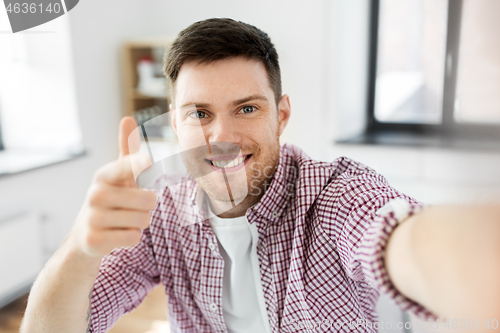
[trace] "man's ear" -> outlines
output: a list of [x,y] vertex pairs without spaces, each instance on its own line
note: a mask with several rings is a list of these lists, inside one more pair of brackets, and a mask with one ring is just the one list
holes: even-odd
[[289,96],[286,94],[281,97],[279,102],[278,105],[278,113],[279,127],[279,131],[278,133],[280,137],[286,126],[291,115],[291,108]]
[[177,134],[177,128],[176,119],[175,110],[172,103],[171,105],[170,103],[169,107],[170,111],[171,124],[176,134]]

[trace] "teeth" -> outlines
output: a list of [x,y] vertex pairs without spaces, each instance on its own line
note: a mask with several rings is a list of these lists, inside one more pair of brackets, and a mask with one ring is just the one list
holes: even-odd
[[245,158],[244,157],[240,157],[238,158],[233,159],[235,160],[221,161],[212,161],[212,162],[216,167],[221,168],[230,168],[238,165],[244,162]]

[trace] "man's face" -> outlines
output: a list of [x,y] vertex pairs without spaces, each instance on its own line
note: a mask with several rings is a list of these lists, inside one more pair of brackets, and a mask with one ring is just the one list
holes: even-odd
[[288,96],[283,95],[277,107],[273,91],[270,86],[266,70],[262,62],[241,57],[237,57],[204,64],[193,62],[185,63],[181,68],[176,84],[175,107],[171,111],[173,126],[177,133],[186,168],[212,200],[220,202],[231,202],[237,204],[249,196],[259,199],[263,195],[265,186],[271,179],[279,160],[279,137],[283,131],[290,115],[290,106]]

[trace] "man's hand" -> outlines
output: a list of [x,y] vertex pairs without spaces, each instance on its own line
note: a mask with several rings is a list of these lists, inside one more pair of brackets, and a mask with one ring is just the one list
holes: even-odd
[[138,150],[140,141],[138,132],[133,130],[138,126],[133,118],[126,117],[121,121],[119,138],[120,144],[120,155],[118,160],[105,165],[96,172],[84,203],[66,240],[47,263],[32,287],[20,332],[26,333],[31,332],[75,333],[88,332],[91,325],[91,292],[99,271],[102,257],[117,247],[136,245],[140,240],[141,230],[149,226],[150,212],[156,206],[156,197],[152,192],[138,188],[135,183],[133,169],[136,175],[150,165],[149,157],[129,153],[129,143],[134,151]]
[[496,206],[434,206],[414,215],[397,227],[389,238],[385,255],[386,267],[393,284],[402,294],[422,305],[440,317],[450,319],[480,320],[483,322],[500,318],[500,208]]
[[[156,195],[150,191],[138,188],[134,180],[134,171],[143,170],[152,164],[148,156],[136,154],[129,155],[129,137],[138,125],[132,117],[126,117],[121,120],[119,137],[120,145],[120,155],[118,159],[105,165],[99,169],[95,173],[82,208],[77,217],[74,227],[69,236],[71,244],[78,250],[91,257],[101,257],[111,252],[114,248],[135,245],[140,241],[141,229],[147,228],[151,218],[150,211],[156,207]],[[139,142],[139,138],[132,137],[131,139],[135,145]]]

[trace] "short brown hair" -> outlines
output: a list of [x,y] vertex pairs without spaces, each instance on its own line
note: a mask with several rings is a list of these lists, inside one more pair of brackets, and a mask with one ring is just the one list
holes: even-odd
[[275,95],[277,105],[281,97],[281,76],[277,52],[268,35],[261,30],[249,24],[227,18],[212,18],[201,21],[195,22],[180,33],[164,57],[164,70],[169,82],[169,87],[172,97],[174,97],[175,85],[181,67],[185,62],[195,61],[206,63],[239,56],[262,61],[266,69],[270,85]]

